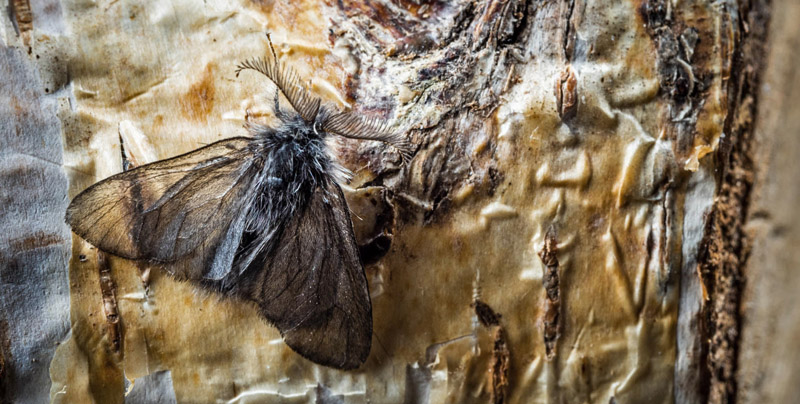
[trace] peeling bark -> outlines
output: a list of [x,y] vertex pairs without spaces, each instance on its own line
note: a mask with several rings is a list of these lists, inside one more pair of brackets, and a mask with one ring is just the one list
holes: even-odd
[[[41,33],[37,4],[10,0],[3,40],[49,62],[38,67],[52,80],[38,86],[58,100],[71,196],[98,179],[127,168],[131,142],[122,138],[129,125],[153,147],[146,161],[169,157],[224,137],[240,135],[245,115],[271,116],[257,101],[265,83],[233,79],[234,62],[264,52],[263,30],[271,30],[281,55],[325,101],[348,106],[365,116],[389,121],[417,145],[410,165],[379,144],[342,140],[336,157],[355,174],[346,191],[373,300],[376,346],[361,370],[345,374],[314,367],[273,342],[281,337],[245,305],[204,295],[188,285],[121,260],[89,259],[96,252],[77,242],[70,268],[71,338],[60,343],[50,368],[55,402],[121,402],[126,379],[156,380],[180,402],[234,401],[243,397],[276,402],[298,397],[321,402],[566,402],[736,402],[742,300],[750,243],[746,235],[755,170],[752,132],[761,108],[758,98],[770,2],[737,1],[687,3],[662,0],[624,2],[491,0],[245,1],[239,3],[174,1],[165,9],[152,2],[62,3],[68,31],[63,41]],[[64,241],[44,231],[11,241],[12,249],[26,251],[53,247]],[[0,383],[13,375],[16,358],[0,345]]]
[[[462,1],[449,3],[433,3],[394,15],[386,10],[396,7],[384,2],[340,2],[336,5],[347,19],[335,21],[332,38],[349,41],[355,60],[372,59],[383,53],[400,60],[385,59],[387,68],[413,80],[403,84],[415,95],[417,109],[405,121],[413,125],[413,138],[419,146],[417,156],[405,177],[410,178],[424,174],[422,185],[409,180],[393,180],[383,177],[393,174],[396,169],[379,159],[364,160],[364,146],[351,152],[354,159],[374,167],[375,177],[367,185],[386,185],[430,206],[420,211],[418,203],[407,203],[408,197],[398,199],[408,214],[424,214],[424,221],[428,223],[445,213],[452,199],[450,194],[470,176],[474,179],[484,177],[484,191],[491,193],[490,176],[493,166],[489,155],[482,156],[474,163],[469,155],[477,139],[470,134],[477,132],[491,133],[496,130],[487,118],[495,108],[499,97],[514,80],[513,66],[519,62],[514,55],[519,53],[530,12],[525,1],[491,1],[478,3]],[[380,111],[384,114],[398,106],[385,98],[375,98],[386,92],[382,78],[392,73],[367,70],[348,76],[348,96],[366,113]],[[363,31],[364,37],[352,36],[353,30]],[[414,117],[425,117],[422,121],[414,122]],[[394,39],[400,39],[400,43],[390,45]],[[452,24],[439,24],[442,19]],[[488,69],[475,69],[484,65]]]

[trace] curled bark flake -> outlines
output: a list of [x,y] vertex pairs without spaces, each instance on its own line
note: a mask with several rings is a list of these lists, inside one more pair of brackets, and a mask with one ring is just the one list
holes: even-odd
[[577,86],[577,78],[575,73],[571,66],[567,65],[565,69],[561,74],[556,85],[556,92],[557,110],[559,115],[563,121],[567,121],[576,115],[578,103]]

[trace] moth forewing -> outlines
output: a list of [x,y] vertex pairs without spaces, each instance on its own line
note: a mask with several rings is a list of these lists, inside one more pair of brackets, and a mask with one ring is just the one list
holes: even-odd
[[[66,221],[78,235],[102,250],[129,259],[174,264],[189,258],[183,265],[167,267],[178,275],[186,277],[198,276],[220,271],[212,265],[230,265],[234,255],[217,247],[227,244],[223,238],[247,202],[244,196],[249,186],[254,155],[249,149],[250,139],[241,137],[223,140],[188,153],[135,168],[100,181],[77,195],[67,208]],[[217,253],[225,253],[228,257],[215,257]]]

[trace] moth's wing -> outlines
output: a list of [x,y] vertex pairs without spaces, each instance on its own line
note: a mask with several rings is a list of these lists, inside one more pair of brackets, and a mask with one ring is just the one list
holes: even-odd
[[100,249],[128,259],[145,260],[172,264],[166,267],[177,276],[192,279],[219,279],[229,271],[243,231],[249,191],[254,177],[255,161],[249,138],[232,138],[217,142],[183,155],[145,165],[110,177],[93,185],[74,198],[67,210],[66,219],[76,233]]
[[298,353],[316,363],[342,369],[354,369],[366,360],[371,347],[372,325],[371,305],[367,282],[358,252],[348,208],[340,187],[331,180],[327,185],[316,190],[304,210],[292,219],[284,230],[277,245],[264,257],[262,269],[257,275],[251,291],[252,297],[259,305],[261,313],[280,330],[286,343]]

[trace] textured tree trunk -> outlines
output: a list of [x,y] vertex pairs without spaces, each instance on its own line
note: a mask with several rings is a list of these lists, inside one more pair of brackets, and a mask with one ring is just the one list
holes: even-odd
[[[8,231],[0,237],[0,399],[10,402],[121,402],[512,403],[669,403],[790,402],[797,394],[799,312],[794,302],[800,235],[792,207],[800,192],[797,179],[800,122],[793,107],[800,94],[792,69],[800,62],[794,41],[800,8],[788,0],[740,2],[459,0],[297,1],[9,1],[0,26],[0,227]],[[295,68],[325,102],[385,121],[415,143],[413,160],[404,165],[379,143],[339,140],[335,155],[354,175],[345,189],[372,294],[374,335],[370,359],[357,370],[344,372],[315,365],[291,351],[250,305],[218,298],[167,276],[162,270],[101,253],[69,231],[62,219],[69,197],[123,168],[177,155],[222,138],[245,135],[245,118],[270,122],[272,86],[262,78],[234,75],[236,63],[266,53],[265,32],[270,32],[281,60]]]

